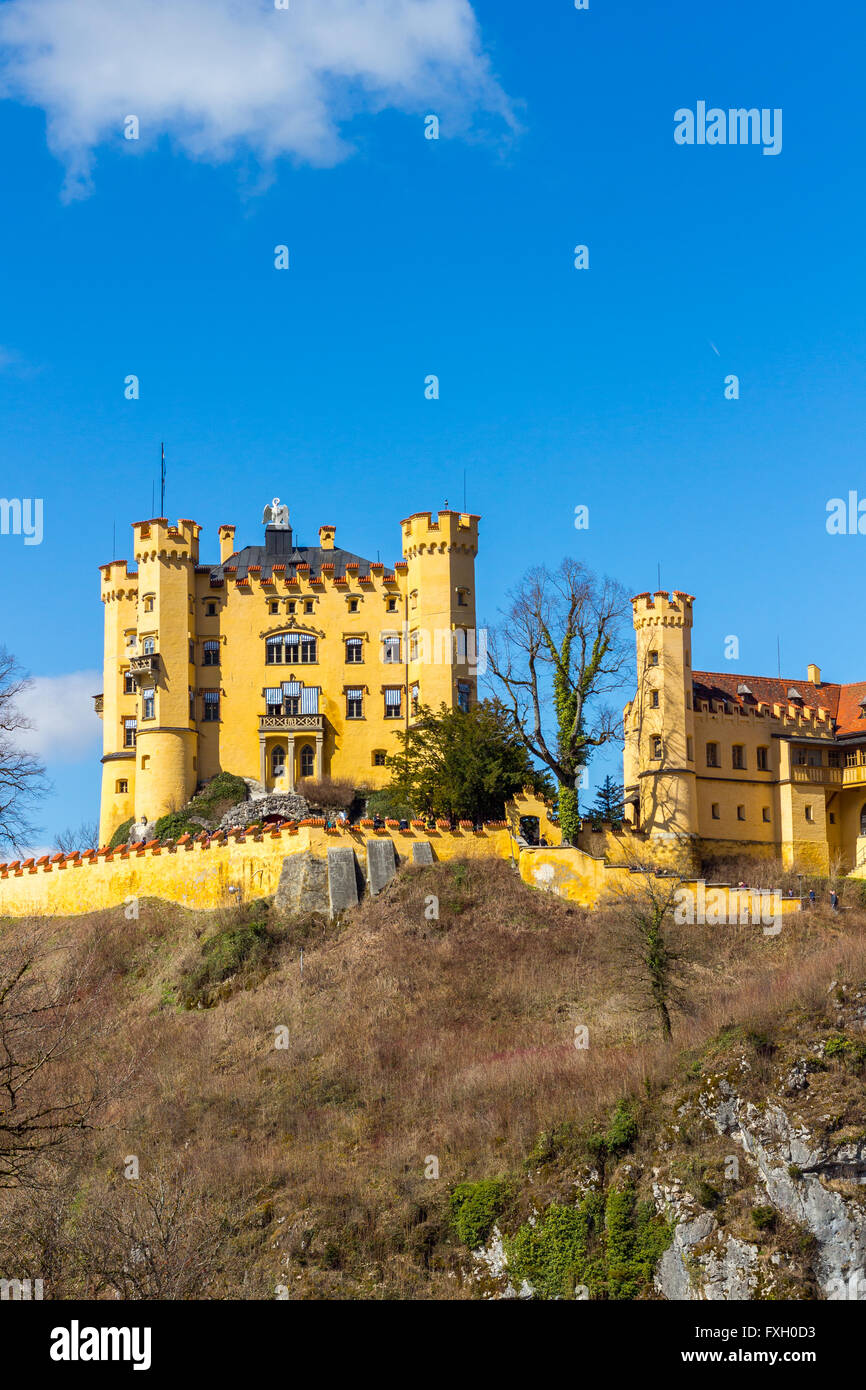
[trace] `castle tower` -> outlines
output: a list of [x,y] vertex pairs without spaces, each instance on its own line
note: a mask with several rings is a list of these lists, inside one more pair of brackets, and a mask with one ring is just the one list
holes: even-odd
[[116,828],[133,816],[136,761],[133,726],[137,712],[135,695],[130,693],[131,681],[127,675],[129,664],[127,652],[135,641],[137,619],[138,575],[127,570],[127,561],[121,560],[101,566],[101,596],[104,607],[103,690],[96,704],[103,721],[103,745],[99,843],[107,844]]
[[137,648],[129,663],[138,692],[134,812],[136,819],[154,820],[182,806],[192,796],[197,780],[197,739],[191,696],[195,680],[194,653],[195,629],[195,566],[198,560],[200,526],[185,518],[173,526],[164,518],[134,524],[134,554],[138,567]]
[[469,706],[477,701],[477,675],[484,670],[485,644],[476,634],[475,559],[478,549],[478,516],[452,511],[440,511],[435,519],[430,512],[416,513],[402,522],[406,593],[404,619],[407,650],[404,655],[407,682],[409,715],[418,703],[438,710],[440,704]]
[[697,788],[694,755],[694,718],[692,695],[691,634],[693,618],[693,597],[683,593],[659,591],[652,595],[644,593],[632,599],[637,659],[637,692],[626,712],[626,755],[623,763],[627,793],[637,797],[639,828],[655,837],[678,840],[698,834]]

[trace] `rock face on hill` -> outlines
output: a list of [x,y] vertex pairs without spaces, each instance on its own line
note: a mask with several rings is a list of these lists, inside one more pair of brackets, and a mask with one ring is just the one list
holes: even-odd
[[[866,1299],[866,987],[834,983],[824,1006],[785,1015],[768,1034],[732,1026],[723,1030],[699,1058],[685,1062],[684,1076],[641,1109],[638,1138],[631,1151],[599,1170],[565,1169],[572,1191],[558,1208],[535,1204],[529,1225],[538,1233],[554,1212],[580,1211],[628,1181],[668,1231],[638,1296],[677,1301]],[[520,1250],[513,1231],[497,1226],[474,1256],[475,1274],[489,1297],[549,1297],[521,1277],[520,1261],[512,1269],[508,1251]],[[531,1179],[538,1186],[548,1175],[540,1168]],[[606,1237],[601,1232],[596,1248],[604,1257]]]

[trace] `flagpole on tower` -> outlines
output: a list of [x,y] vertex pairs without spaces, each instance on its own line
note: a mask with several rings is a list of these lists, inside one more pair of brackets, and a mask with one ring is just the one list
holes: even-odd
[[165,458],[164,441],[161,446],[161,489],[160,512],[160,516],[165,516],[165,479],[166,475],[165,466]]

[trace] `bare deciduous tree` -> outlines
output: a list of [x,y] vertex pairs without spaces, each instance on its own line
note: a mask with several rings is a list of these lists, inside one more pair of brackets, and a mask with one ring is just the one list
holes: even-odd
[[12,1188],[39,1182],[39,1162],[85,1125],[97,1101],[98,1088],[93,1077],[85,1073],[76,1058],[85,1010],[77,1006],[88,977],[88,961],[59,969],[55,979],[48,973],[46,948],[35,930],[0,951],[0,1188]]
[[623,635],[630,604],[623,587],[608,578],[598,579],[580,562],[566,558],[554,573],[542,566],[531,570],[513,593],[502,624],[491,634],[488,659],[493,685],[509,706],[528,750],[551,770],[559,783],[560,822],[565,840],[573,840],[579,827],[577,790],[581,773],[595,749],[621,738],[621,714],[605,704],[602,697],[621,687],[631,658],[631,644]]
[[94,821],[82,821],[77,828],[68,827],[57,836],[56,842],[58,851],[68,854],[96,847],[98,843],[98,823]]
[[16,735],[33,727],[20,708],[21,698],[30,686],[15,658],[0,646],[0,850],[7,848],[19,852],[35,831],[29,817],[33,804],[48,788],[45,771],[38,759],[21,747]]
[[661,874],[650,868],[633,869],[630,883],[609,893],[606,903],[610,910],[610,940],[612,948],[622,960],[622,982],[632,990],[638,1010],[653,1013],[666,1040],[672,1036],[672,1012],[674,1008],[686,1009],[687,1001],[682,978],[684,959],[681,934],[677,929],[675,910],[680,901],[684,880],[676,874]]

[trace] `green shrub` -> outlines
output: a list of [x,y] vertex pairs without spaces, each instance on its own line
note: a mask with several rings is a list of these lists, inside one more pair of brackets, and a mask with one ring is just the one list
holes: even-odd
[[190,819],[188,811],[179,811],[166,814],[157,820],[154,831],[155,838],[162,841],[169,840],[177,840],[183,833],[188,833],[193,836],[202,832],[203,828],[200,824]]
[[862,1069],[866,1061],[866,1044],[837,1034],[826,1041],[824,1049],[824,1056],[839,1061],[844,1065],[855,1071]]
[[526,1223],[505,1244],[511,1280],[529,1282],[538,1298],[573,1298],[578,1287],[586,1288],[590,1298],[634,1299],[650,1288],[655,1263],[671,1241],[671,1229],[648,1202],[637,1203],[633,1187],[609,1188],[606,1197],[600,1192],[589,1192],[575,1208],[552,1204],[537,1219],[534,1225]]
[[761,1231],[766,1230],[772,1230],[775,1226],[777,1218],[777,1214],[776,1209],[771,1206],[759,1206],[753,1208],[751,1213],[753,1223],[756,1229]]
[[626,1098],[621,1098],[615,1108],[604,1137],[607,1150],[613,1156],[630,1149],[638,1134],[638,1124],[632,1103]]
[[254,922],[221,931],[201,944],[200,958],[185,970],[178,986],[181,1000],[186,1008],[207,1007],[215,1001],[215,990],[223,982],[243,970],[249,971],[265,964],[274,944],[274,939],[264,922]]
[[194,797],[187,809],[188,813],[197,814],[206,819],[217,819],[233,806],[245,801],[248,796],[248,788],[243,778],[227,772],[221,772],[212,778],[198,795]]
[[452,1224],[460,1240],[470,1249],[475,1249],[484,1244],[510,1196],[510,1186],[504,1179],[484,1179],[479,1181],[460,1184],[454,1188],[450,1196],[450,1215]]
[[108,845],[109,849],[116,849],[127,843],[134,822],[134,818],[130,817],[127,821],[123,822],[115,831],[110,840]]

